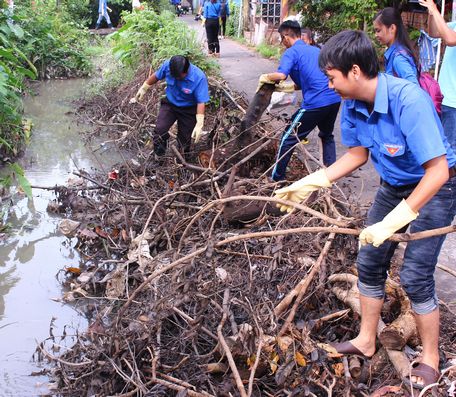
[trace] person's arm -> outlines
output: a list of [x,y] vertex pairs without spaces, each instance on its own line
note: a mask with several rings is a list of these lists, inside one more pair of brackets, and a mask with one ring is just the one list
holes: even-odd
[[456,32],[450,29],[442,16],[433,0],[419,0],[420,5],[427,8],[429,13],[428,24],[429,36],[437,38],[442,38],[448,46],[456,46]]
[[436,158],[430,160],[424,164],[425,174],[411,194],[406,200],[407,203],[413,212],[418,212],[440,189],[448,180],[449,176],[448,162],[445,154]]
[[368,161],[369,155],[368,149],[361,146],[355,147],[350,147],[345,154],[341,157],[334,163],[326,169],[326,174],[330,182],[332,183],[347,175],[348,175],[358,168],[363,165]]
[[204,115],[205,113],[205,103],[198,103],[197,105],[196,114],[199,114]]
[[286,80],[286,79],[288,76],[283,73],[279,72],[273,72],[275,73],[271,73],[267,74],[268,79],[272,81],[278,82],[279,81]]
[[146,80],[145,83],[146,83],[150,86],[158,82],[158,77],[157,79],[156,73],[152,73]]

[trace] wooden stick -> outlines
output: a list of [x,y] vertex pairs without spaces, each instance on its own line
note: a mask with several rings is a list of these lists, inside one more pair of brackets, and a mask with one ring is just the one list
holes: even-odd
[[[317,260],[310,273],[305,277],[305,282],[300,284],[299,292],[287,318],[280,331],[278,337],[282,336],[288,329],[291,323],[294,319],[297,309],[315,275],[317,274],[320,269],[321,265],[324,261],[335,236],[333,231],[329,236]],[[274,311],[277,316],[283,312],[288,306],[280,305],[280,311],[276,308]]]
[[227,308],[229,300],[229,289],[225,289],[223,303],[223,312],[222,319],[220,323],[217,328],[217,334],[221,345],[226,355],[238,389],[241,397],[248,397],[244,387],[242,381],[235,363],[231,352],[223,336],[222,330],[225,322],[228,316],[228,312]]

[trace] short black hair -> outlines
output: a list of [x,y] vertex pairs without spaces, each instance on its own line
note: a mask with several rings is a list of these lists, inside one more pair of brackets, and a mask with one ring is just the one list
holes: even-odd
[[301,37],[301,28],[300,24],[296,21],[292,20],[289,20],[285,21],[280,25],[278,29],[278,33],[281,34],[284,32],[287,34],[293,33],[294,38],[295,37]]
[[171,75],[175,78],[179,78],[181,77],[183,73],[187,73],[188,70],[190,65],[189,59],[185,57],[180,55],[176,55],[172,57],[171,58],[169,63],[170,71]]
[[339,33],[329,39],[320,52],[319,59],[319,67],[324,72],[329,69],[336,69],[342,72],[343,76],[347,76],[349,72],[355,64],[359,66],[362,72],[370,78],[375,78],[379,72],[379,64],[377,55],[374,47],[371,41],[365,33],[361,31],[346,30]]

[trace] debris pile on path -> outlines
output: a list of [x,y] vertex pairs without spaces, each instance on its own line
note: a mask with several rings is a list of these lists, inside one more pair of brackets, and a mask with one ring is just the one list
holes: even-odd
[[[285,216],[277,212],[272,194],[277,185],[269,182],[266,176],[274,158],[276,142],[282,128],[271,130],[269,120],[258,121],[271,94],[269,87],[263,88],[245,115],[245,104],[222,83],[211,79],[211,97],[206,124],[212,128],[188,161],[183,158],[173,142],[164,161],[157,162],[151,152],[151,133],[158,108],[161,89],[151,89],[146,102],[132,106],[128,102],[144,78],[143,73],[133,82],[104,98],[95,98],[85,106],[86,115],[110,132],[110,144],[129,148],[134,154],[106,175],[79,173],[83,186],[59,187],[57,201],[50,204],[49,210],[67,214],[72,220],[62,222],[62,232],[78,237],[78,251],[88,259],[83,269],[67,269],[65,302],[92,297],[86,311],[90,324],[71,349],[57,357],[50,354],[46,343],[39,345],[40,353],[56,362],[53,375],[61,395],[76,396],[186,396],[366,396],[377,390],[376,396],[408,395],[397,373],[405,377],[412,348],[401,350],[406,343],[414,347],[419,343],[410,323],[408,301],[393,280],[389,284],[390,292],[383,317],[389,323],[396,319],[397,334],[404,335],[404,318],[409,331],[402,341],[390,335],[398,351],[380,348],[372,360],[340,357],[327,343],[334,341],[345,341],[356,335],[359,325],[359,307],[353,266],[357,250],[356,210],[338,189],[312,196],[306,205],[298,205],[292,214]],[[446,356],[454,355],[454,328],[443,336]],[[448,370],[438,389],[443,393],[454,385],[455,373]],[[295,176],[302,176],[306,169],[294,161]]]

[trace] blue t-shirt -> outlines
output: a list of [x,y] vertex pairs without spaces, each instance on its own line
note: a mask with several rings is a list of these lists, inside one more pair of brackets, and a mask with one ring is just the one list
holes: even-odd
[[292,46],[285,51],[280,61],[278,72],[282,73],[290,77],[297,86],[302,90],[303,100],[301,104],[301,108],[306,109],[314,109],[330,105],[341,101],[339,95],[333,90],[328,87],[328,79],[321,71],[318,64],[318,60],[320,49],[316,47],[308,45],[303,40],[297,40]]
[[206,1],[204,5],[203,14],[204,18],[218,18],[220,17],[221,7],[219,2],[213,3],[210,1]]
[[401,78],[405,79],[411,82],[419,85],[417,74],[417,68],[413,58],[406,48],[395,42],[386,50],[384,55],[385,67],[385,73]]
[[[446,46],[445,52],[438,80],[442,92],[444,96],[442,104],[449,107],[456,108],[456,46]],[[447,24],[451,30],[456,31],[456,22],[452,22]]]
[[456,156],[445,137],[441,123],[432,101],[428,95],[423,95],[423,91],[416,84],[382,73],[379,74],[373,111],[369,114],[366,103],[358,100],[346,100],[343,105],[341,117],[341,125],[342,143],[347,146],[354,147],[363,146],[369,150],[375,167],[381,178],[388,183],[394,186],[400,186],[418,183],[424,174],[423,164],[432,159],[446,154],[449,168],[456,164]]
[[171,76],[169,64],[169,60],[167,59],[155,73],[158,80],[166,79],[166,95],[169,102],[176,106],[181,107],[193,106],[199,103],[205,103],[210,100],[207,79],[203,71],[196,66],[190,63],[189,69],[186,77],[182,79],[177,79]]

